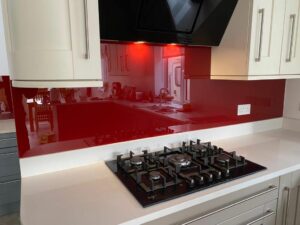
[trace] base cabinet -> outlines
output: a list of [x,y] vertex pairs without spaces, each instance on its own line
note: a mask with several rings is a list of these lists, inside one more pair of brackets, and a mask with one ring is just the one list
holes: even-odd
[[[158,224],[163,225],[275,225],[279,185],[279,178],[275,178],[275,179],[256,185],[208,202],[198,205],[168,216],[159,219],[145,224],[150,225]],[[220,202],[223,203],[220,207]]]
[[278,204],[276,225],[299,225],[300,223],[300,171],[296,171],[296,172],[283,176],[280,179],[279,197]]
[[5,134],[0,134],[0,216],[13,213],[20,211],[21,184],[21,178],[19,161],[17,145],[16,134],[14,133],[7,133]]

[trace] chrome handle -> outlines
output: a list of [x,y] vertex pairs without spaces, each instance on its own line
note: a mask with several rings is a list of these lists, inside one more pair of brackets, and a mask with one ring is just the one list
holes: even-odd
[[18,180],[14,180],[5,182],[0,182],[0,185],[12,184],[13,183],[21,182],[21,181],[19,178]]
[[292,58],[292,55],[294,43],[295,26],[296,16],[296,14],[292,14],[291,16],[290,14],[289,32],[289,36],[287,46],[288,46],[287,51],[286,58],[286,62],[291,62]]
[[[257,21],[261,21],[259,23],[259,29],[257,29],[256,40],[255,58],[255,61],[258,62],[261,60],[262,43],[263,33],[264,17],[264,9],[259,9],[258,12],[258,18],[261,18]],[[258,43],[257,41],[258,39]]]
[[268,189],[253,195],[244,199],[229,205],[212,212],[189,221],[182,224],[180,225],[188,225],[195,222],[213,215],[223,211],[231,208],[238,205],[246,202],[253,199],[266,194],[273,191],[277,190],[278,188],[278,187],[273,185],[268,188]]
[[300,184],[297,188],[296,203],[296,207],[294,221],[294,225],[298,224],[296,223],[298,218],[297,219],[297,214],[299,206],[299,200],[300,188]]
[[252,225],[258,222],[271,216],[275,214],[275,212],[271,210],[268,210],[264,215],[259,218],[256,219],[249,223],[245,224],[246,225]]
[[3,156],[8,156],[13,155],[17,156],[19,154],[16,152],[8,152],[6,153],[0,153],[0,157]]
[[287,225],[287,216],[289,207],[290,197],[290,189],[289,187],[285,187],[283,190],[283,192],[287,192],[287,197],[285,203],[284,201],[283,214],[284,216],[282,218],[282,224]]
[[89,17],[88,8],[88,0],[83,0],[84,2],[84,10],[85,26],[85,44],[86,50],[85,57],[86,59],[90,59],[90,51],[89,34],[89,22],[88,15]]

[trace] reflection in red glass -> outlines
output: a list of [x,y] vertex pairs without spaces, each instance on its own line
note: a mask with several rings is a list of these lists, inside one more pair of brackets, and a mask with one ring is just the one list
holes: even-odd
[[0,120],[9,119],[13,118],[13,108],[12,101],[11,88],[9,76],[0,76]]
[[[282,116],[285,81],[281,80],[271,81],[214,81],[206,79],[187,79],[186,70],[192,68],[193,76],[202,76],[208,73],[210,65],[210,48],[194,48],[168,45],[163,47],[159,46],[128,44],[113,44],[103,43],[101,52],[103,69],[104,84],[103,88],[49,89],[27,89],[13,88],[17,132],[21,157],[26,157],[83,148],[129,140],[220,126],[273,118]],[[252,114],[240,117],[236,116],[237,104],[252,104]],[[196,53],[201,56],[201,60],[191,57]]]

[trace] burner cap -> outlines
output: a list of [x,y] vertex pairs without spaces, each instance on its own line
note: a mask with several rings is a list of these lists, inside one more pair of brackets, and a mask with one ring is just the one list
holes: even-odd
[[137,156],[130,159],[130,161],[131,165],[136,166],[141,166],[143,162],[144,161],[142,157],[139,157]]
[[154,180],[155,181],[160,179],[161,178],[161,174],[157,171],[151,171],[149,174],[150,179]]
[[227,156],[223,154],[222,154],[218,156],[217,161],[223,164],[225,164],[227,161],[229,163],[230,162],[230,158]]
[[179,165],[183,167],[189,166],[191,164],[191,160],[192,160],[190,156],[185,154],[174,154],[169,157],[169,162],[176,166],[177,165]]

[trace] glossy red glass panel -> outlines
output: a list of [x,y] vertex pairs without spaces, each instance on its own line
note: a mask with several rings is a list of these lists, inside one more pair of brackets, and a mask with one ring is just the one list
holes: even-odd
[[13,118],[13,108],[11,90],[11,86],[9,76],[0,76],[0,120],[10,119]]
[[[267,81],[215,81],[209,80],[210,62],[211,53],[210,48],[196,47],[182,47],[174,45],[162,46],[153,46],[146,44],[119,44],[103,43],[101,53],[103,69],[104,88],[54,89],[27,89],[13,88],[13,97],[15,109],[17,132],[21,157],[27,157],[77,149],[129,140],[220,126],[281,117],[283,112],[285,80]],[[251,115],[237,117],[237,104],[252,104]]]

